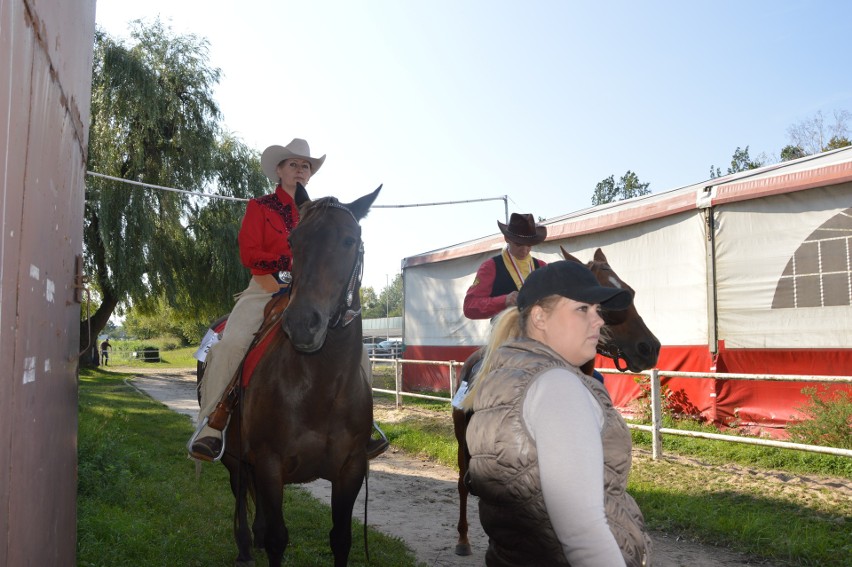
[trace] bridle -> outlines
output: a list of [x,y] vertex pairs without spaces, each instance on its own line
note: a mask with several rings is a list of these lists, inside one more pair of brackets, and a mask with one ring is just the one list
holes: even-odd
[[[361,307],[354,311],[351,307],[355,298],[355,291],[360,285],[363,274],[363,269],[364,247],[363,241],[359,235],[358,246],[359,249],[346,286],[343,291],[340,306],[329,320],[328,328],[345,328],[361,315]],[[350,215],[356,224],[358,224],[358,220],[349,208],[339,203],[338,201],[329,199],[325,202],[325,206],[334,208],[345,211]]]
[[[629,370],[624,353],[616,346],[601,345],[601,343],[598,343],[596,350],[598,354],[612,360],[615,368],[621,372],[625,372]],[[621,366],[621,361],[624,361],[624,367]]]
[[[616,345],[612,345],[601,342],[596,345],[596,352],[603,357],[611,359],[616,369],[621,372],[625,372],[629,370],[629,366],[622,350]],[[619,321],[605,321],[605,326],[609,326],[619,324],[623,322],[623,318]],[[617,317],[616,312],[608,311],[607,314]],[[591,269],[594,262],[589,262],[587,266]],[[624,366],[622,368],[622,362]]]
[[363,273],[363,266],[364,248],[363,241],[359,239],[359,250],[347,285],[344,292],[340,307],[336,313],[336,317],[329,321],[329,328],[334,328],[338,326],[344,328],[361,315],[361,307],[356,310],[351,309],[356,288],[360,285]]

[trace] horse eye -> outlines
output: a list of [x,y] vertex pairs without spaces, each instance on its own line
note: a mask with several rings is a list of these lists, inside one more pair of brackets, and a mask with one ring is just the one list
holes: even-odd
[[346,237],[344,240],[344,245],[348,247],[354,245],[357,241],[358,240],[352,237]]

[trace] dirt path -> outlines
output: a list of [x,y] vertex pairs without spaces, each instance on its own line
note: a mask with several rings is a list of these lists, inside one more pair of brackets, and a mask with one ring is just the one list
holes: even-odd
[[[475,498],[471,498],[469,514],[470,538],[474,556],[460,557],[453,552],[457,538],[456,525],[458,514],[457,491],[457,472],[434,463],[412,457],[393,449],[372,461],[370,466],[368,523],[374,528],[404,541],[414,552],[419,561],[430,567],[464,566],[469,567],[482,565],[487,539],[477,519]],[[737,567],[770,565],[727,550],[678,539],[661,533],[653,533],[655,548],[654,566],[661,567]],[[140,374],[128,382],[176,411],[190,416],[194,421],[197,411],[194,372],[181,370],[163,372],[139,371],[135,369],[120,369]],[[319,480],[305,486],[315,497],[330,503],[330,482]],[[376,405],[376,418],[380,421],[394,420],[396,409]],[[362,490],[355,508],[357,517],[363,521],[364,494]]]

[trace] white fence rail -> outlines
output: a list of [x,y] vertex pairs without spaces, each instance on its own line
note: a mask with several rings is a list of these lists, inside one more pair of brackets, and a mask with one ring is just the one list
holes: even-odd
[[[746,444],[767,446],[840,456],[852,457],[852,450],[848,449],[803,444],[759,438],[728,435],[667,428],[662,427],[662,394],[661,377],[698,378],[707,378],[733,380],[789,381],[823,383],[843,383],[852,384],[852,376],[818,376],[710,373],[667,371],[655,369],[635,374],[649,376],[651,389],[651,405],[652,425],[628,424],[629,428],[647,431],[652,434],[652,453],[654,460],[662,457],[662,434],[677,435]],[[373,391],[395,395],[397,407],[401,407],[403,397],[427,399],[451,403],[453,398],[404,391],[402,387],[402,369],[404,364],[448,366],[449,372],[449,388],[450,396],[456,389],[457,370],[464,364],[456,361],[431,361],[396,359],[391,360],[371,358],[372,363],[394,366],[395,390],[390,390],[373,387]],[[597,369],[603,373],[612,373],[612,369]]]

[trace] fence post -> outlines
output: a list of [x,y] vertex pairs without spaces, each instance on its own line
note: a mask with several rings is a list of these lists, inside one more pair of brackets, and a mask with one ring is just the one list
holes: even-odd
[[397,409],[402,408],[402,397],[401,393],[402,389],[402,375],[400,366],[398,358],[393,360],[394,365],[395,377],[396,404]]
[[456,361],[452,360],[449,363],[449,374],[450,396],[452,397],[455,392],[455,365]]
[[652,458],[655,460],[662,458],[662,436],[661,431],[662,423],[661,400],[661,386],[658,368],[653,368],[650,375],[651,389],[652,434]]

